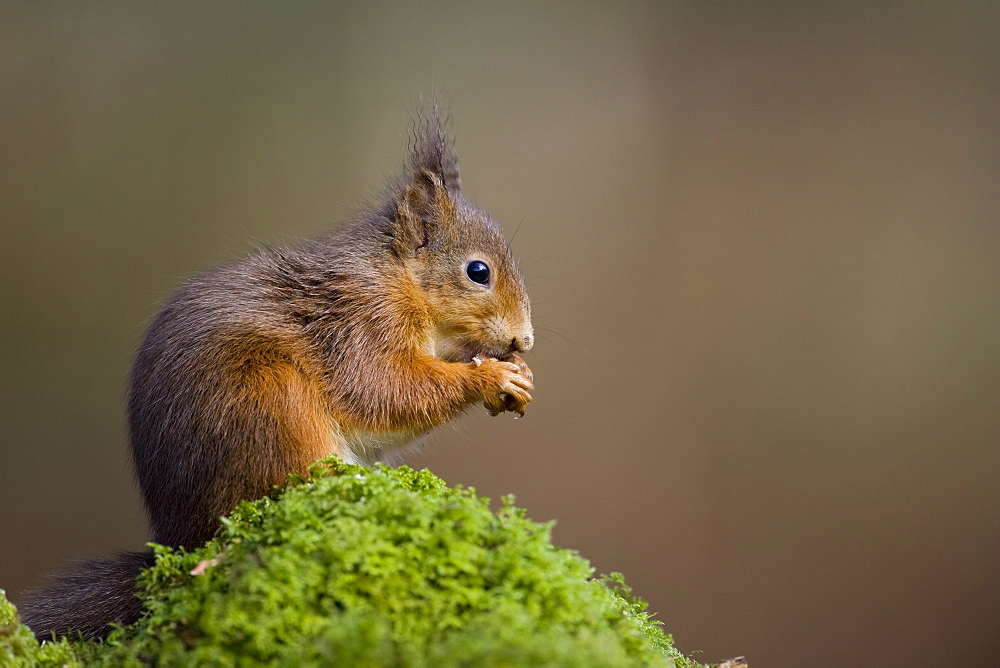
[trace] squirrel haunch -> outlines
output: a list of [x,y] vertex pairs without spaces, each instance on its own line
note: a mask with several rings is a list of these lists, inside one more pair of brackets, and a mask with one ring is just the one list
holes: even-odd
[[[267,249],[193,279],[170,300],[151,325],[132,371],[128,411],[132,457],[156,543],[193,548],[213,536],[220,518],[243,500],[260,498],[294,472],[304,474],[313,461],[331,454],[362,464],[392,457],[403,445],[479,403],[495,414],[507,410],[523,414],[533,388],[531,372],[517,354],[533,347],[530,305],[520,274],[497,223],[462,198],[457,159],[435,114],[421,120],[401,178],[377,207],[344,230],[293,249]],[[53,588],[36,593],[24,617],[38,636],[81,630],[88,636],[103,635],[110,621],[132,621],[139,611],[134,604],[112,617],[101,607],[102,619],[80,620],[79,589],[86,589],[87,572],[106,574],[116,561],[82,564],[88,571],[61,578]],[[120,559],[123,569],[136,573],[142,557]],[[133,589],[135,579],[120,578]]]

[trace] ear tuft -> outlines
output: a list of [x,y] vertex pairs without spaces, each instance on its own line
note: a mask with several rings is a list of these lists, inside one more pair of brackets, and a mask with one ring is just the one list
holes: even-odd
[[451,141],[445,130],[446,120],[441,119],[439,105],[435,101],[429,112],[419,111],[414,122],[412,141],[410,145],[407,168],[414,179],[425,170],[437,176],[441,183],[452,196],[458,196],[461,192],[461,181],[458,165],[458,159]]

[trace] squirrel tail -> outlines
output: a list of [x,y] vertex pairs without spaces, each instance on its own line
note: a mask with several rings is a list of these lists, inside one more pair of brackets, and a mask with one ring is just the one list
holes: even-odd
[[144,603],[137,596],[137,577],[143,568],[153,563],[153,551],[121,553],[112,559],[79,562],[70,570],[52,577],[50,586],[30,593],[28,600],[22,607],[21,618],[39,640],[51,639],[55,635],[80,633],[86,639],[105,638],[110,632],[112,623],[130,624],[136,621],[142,613]]

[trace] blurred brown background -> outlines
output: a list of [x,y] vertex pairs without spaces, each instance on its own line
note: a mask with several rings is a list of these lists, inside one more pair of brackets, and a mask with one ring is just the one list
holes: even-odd
[[688,3],[366,4],[360,7],[290,3],[4,3],[0,8],[0,301],[2,373],[0,492],[0,584],[13,598],[66,560],[140,547],[147,535],[125,454],[122,395],[133,352],[157,307],[186,277],[237,256],[255,244],[294,242],[344,220],[397,167],[419,97],[437,90],[450,108],[468,195],[503,221],[528,279],[541,339],[529,359],[538,380],[536,399],[523,422],[474,415],[437,433],[428,451],[411,462],[494,497],[512,492],[535,520],[557,519],[556,543],[578,549],[601,571],[622,570],[686,651],[706,660],[746,653],[757,666],[993,663],[998,655],[1000,472],[1000,169],[997,112],[1000,95],[1000,5],[993,3]]

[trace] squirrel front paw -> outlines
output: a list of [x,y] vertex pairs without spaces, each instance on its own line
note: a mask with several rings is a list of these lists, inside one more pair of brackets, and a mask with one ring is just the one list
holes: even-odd
[[533,388],[533,374],[524,361],[519,356],[513,355],[506,361],[489,358],[485,359],[477,357],[472,360],[478,371],[489,379],[484,388],[483,403],[490,415],[495,416],[505,411],[513,412],[523,417],[527,405],[531,400],[530,392]]

